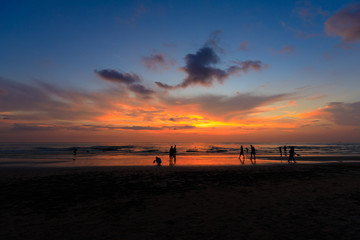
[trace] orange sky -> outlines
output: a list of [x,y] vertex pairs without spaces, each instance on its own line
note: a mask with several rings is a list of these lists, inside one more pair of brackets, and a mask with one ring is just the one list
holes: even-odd
[[[42,92],[40,101],[30,103],[24,110],[1,112],[2,117],[0,124],[3,133],[1,142],[46,141],[81,141],[92,142],[96,141],[117,142],[172,141],[189,142],[193,141],[210,142],[222,141],[249,142],[337,142],[341,141],[352,142],[358,141],[360,129],[350,123],[346,123],[346,113],[352,110],[348,104],[334,103],[325,107],[312,109],[311,105],[316,102],[291,95],[260,96],[245,94],[236,94],[231,97],[216,95],[206,95],[199,97],[172,97],[165,92],[155,94],[151,97],[145,98],[124,92],[115,92],[111,89],[106,90],[102,93],[86,93],[57,89],[50,92],[39,87],[31,93]],[[10,87],[9,94],[13,91]]]

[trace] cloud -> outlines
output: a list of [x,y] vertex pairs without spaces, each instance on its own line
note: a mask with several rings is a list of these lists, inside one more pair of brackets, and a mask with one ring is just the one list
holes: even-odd
[[134,91],[132,92],[137,93],[143,95],[150,95],[154,93],[156,93],[152,90],[147,88],[140,84],[134,84],[129,86],[129,90]]
[[119,18],[120,22],[127,24],[131,24],[135,23],[140,19],[147,13],[151,10],[145,6],[143,3],[139,3],[134,9],[132,15],[128,18],[127,19]]
[[159,127],[143,126],[127,126],[123,127],[118,127],[115,129],[131,130],[159,130],[163,129]]
[[224,49],[221,47],[220,46],[220,36],[222,32],[221,30],[217,30],[217,31],[212,32],[209,37],[206,43],[205,42],[205,46],[213,49],[219,53],[223,54],[224,53]]
[[240,116],[245,117],[245,115],[256,112],[256,108],[273,103],[280,101],[286,100],[292,94],[281,94],[266,96],[259,96],[248,94],[239,94],[230,97],[221,95],[206,95],[194,97],[184,98],[175,98],[167,97],[162,100],[171,106],[192,106],[196,108],[200,113],[214,117],[228,120],[236,116]]
[[104,111],[111,109],[113,106],[108,103],[111,102],[115,99],[121,99],[125,94],[123,91],[115,89],[106,90],[102,94],[98,93],[92,93],[80,91],[64,89],[48,84],[36,82],[31,85],[14,81],[6,80],[0,77],[0,85],[6,90],[7,94],[5,95],[0,95],[0,112],[8,112],[7,116],[16,121],[28,120],[33,121],[43,120],[48,121],[56,120],[59,121],[64,120],[68,121],[85,120],[90,120],[102,115]]
[[172,66],[176,63],[175,62],[174,60],[166,61],[164,55],[162,54],[156,54],[148,57],[143,57],[142,61],[148,69],[157,70],[158,70],[159,65],[160,66],[165,69],[168,69],[170,65],[171,66]]
[[42,131],[57,130],[62,128],[55,125],[45,125],[27,124],[14,124],[12,128],[13,130],[20,131]]
[[162,46],[164,47],[171,48],[175,48],[178,46],[174,43],[163,43]]
[[4,89],[0,88],[0,95],[7,95],[7,91]]
[[318,96],[310,97],[306,98],[306,100],[312,100],[310,101],[314,100],[318,100],[323,99],[328,96],[324,95],[316,95]]
[[322,7],[318,7],[313,5],[311,2],[312,1],[299,1],[296,3],[297,7],[292,11],[301,18],[302,18],[304,22],[312,22],[312,21],[314,18],[319,16],[324,17],[329,15],[329,12],[322,9]]
[[109,69],[106,69],[98,71],[96,69],[95,72],[98,76],[104,80],[114,82],[127,84],[127,85],[135,83],[141,81],[139,76],[136,74],[125,73],[121,73],[115,70]]
[[360,102],[349,103],[339,102],[332,102],[323,111],[331,114],[331,119],[336,123],[340,125],[359,126],[360,126]]
[[244,51],[245,51],[249,50],[248,46],[248,42],[247,41],[243,41],[239,44],[239,48],[237,49]]
[[115,70],[109,69],[105,69],[99,71],[95,70],[94,72],[102,79],[108,81],[121,84],[125,84],[127,87],[127,89],[135,93],[136,94],[140,94],[144,96],[145,97],[149,97],[152,93],[153,95],[154,91],[143,86],[143,85],[139,84],[140,81],[141,83],[141,79],[137,74],[131,73],[133,74],[127,73],[121,73]]
[[276,52],[278,54],[286,53],[291,55],[295,52],[295,48],[291,46],[287,45],[286,44],[283,48]]
[[344,42],[360,42],[360,3],[357,3],[348,7],[344,9],[339,10],[336,14],[330,17],[325,23],[325,29],[327,34],[330,35],[338,36],[342,37]]
[[238,64],[238,66],[235,66],[236,71],[241,71],[245,73],[246,73],[250,70],[260,71],[264,68],[267,67],[267,64],[263,64],[261,61],[257,60],[253,61],[252,60],[248,60],[246,61],[234,62]]
[[190,125],[166,125],[157,127],[153,126],[142,126],[138,125],[132,126],[123,126],[101,125],[71,125],[61,124],[56,125],[52,124],[38,124],[24,123],[18,124],[20,123],[16,123],[12,125],[11,129],[15,131],[21,131],[19,132],[30,131],[53,131],[64,130],[87,131],[121,130],[145,131],[151,131],[174,130],[185,130],[194,129],[197,127]]
[[260,70],[265,66],[261,61],[254,61],[234,62],[238,65],[231,66],[226,69],[222,69],[215,67],[216,64],[220,63],[220,58],[215,52],[213,48],[206,46],[200,49],[194,54],[187,54],[185,57],[185,67],[181,68],[183,71],[187,73],[187,77],[180,83],[174,86],[159,82],[155,82],[157,86],[168,90],[180,88],[185,88],[189,86],[200,85],[209,87],[213,85],[214,81],[218,81],[221,85],[228,77],[241,71],[246,73],[249,69]]

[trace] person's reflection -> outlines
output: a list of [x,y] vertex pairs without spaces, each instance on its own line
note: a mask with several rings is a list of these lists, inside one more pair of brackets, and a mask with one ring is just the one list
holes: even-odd
[[169,161],[169,166],[174,166],[175,164],[174,160],[172,159],[174,158],[170,158]]

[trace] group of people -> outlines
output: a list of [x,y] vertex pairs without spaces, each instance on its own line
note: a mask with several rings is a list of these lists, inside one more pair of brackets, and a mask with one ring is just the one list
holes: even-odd
[[[295,156],[300,156],[299,154],[295,153],[295,148],[294,146],[290,146],[288,163],[292,163],[290,162],[296,163]],[[250,145],[251,152],[250,159],[251,163],[254,164],[256,163],[256,150],[254,146],[252,145]],[[241,164],[245,164],[245,157],[243,145],[241,145],[240,150],[239,159],[241,163]],[[287,156],[287,146],[284,146],[284,155]],[[283,156],[282,147],[279,147],[280,154],[281,158]],[[245,148],[247,154],[249,152],[249,148]]]
[[[251,152],[250,159],[251,163],[254,164],[256,163],[256,150],[254,146],[252,145],[250,145]],[[241,144],[239,157],[241,164],[245,164],[245,157],[243,145],[242,146]],[[246,147],[245,149],[247,154],[249,152],[249,148]],[[241,157],[241,156],[243,156],[242,160]]]
[[[170,147],[169,154],[169,165],[171,166],[176,165],[176,146],[175,144],[173,148],[173,146]],[[155,161],[154,159],[153,163],[157,163],[157,166],[161,166],[162,161],[160,157],[156,156]]]
[[[290,162],[296,163],[295,156],[295,155],[300,156],[299,154],[295,153],[295,148],[294,146],[290,146],[289,155],[288,163],[292,163]],[[285,146],[283,147],[284,151],[284,156],[287,157],[287,146]],[[283,155],[282,148],[280,145],[279,150],[281,158]]]
[[[169,154],[169,165],[171,166],[176,164],[176,145],[170,147]],[[294,146],[290,146],[288,163],[292,163],[290,162],[296,163],[295,156],[295,155],[300,156],[300,155],[295,153],[295,148]],[[256,164],[256,150],[254,146],[250,144],[250,160],[252,164]],[[240,150],[239,159],[242,165],[245,164],[245,156],[244,149],[243,145],[241,145]],[[158,166],[161,166],[162,161],[161,160],[157,155],[153,163],[157,163]],[[287,156],[287,146],[283,146],[284,151],[284,155]],[[281,158],[283,156],[282,147],[279,147],[280,154]],[[249,152],[249,148],[246,147],[245,150],[248,155]]]

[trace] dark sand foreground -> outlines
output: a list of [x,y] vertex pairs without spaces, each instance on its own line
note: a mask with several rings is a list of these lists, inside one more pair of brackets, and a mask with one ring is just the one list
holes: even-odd
[[223,167],[105,167],[68,169],[70,168],[0,168],[0,239],[145,239],[360,239],[360,163],[347,163],[345,164],[325,164]]

